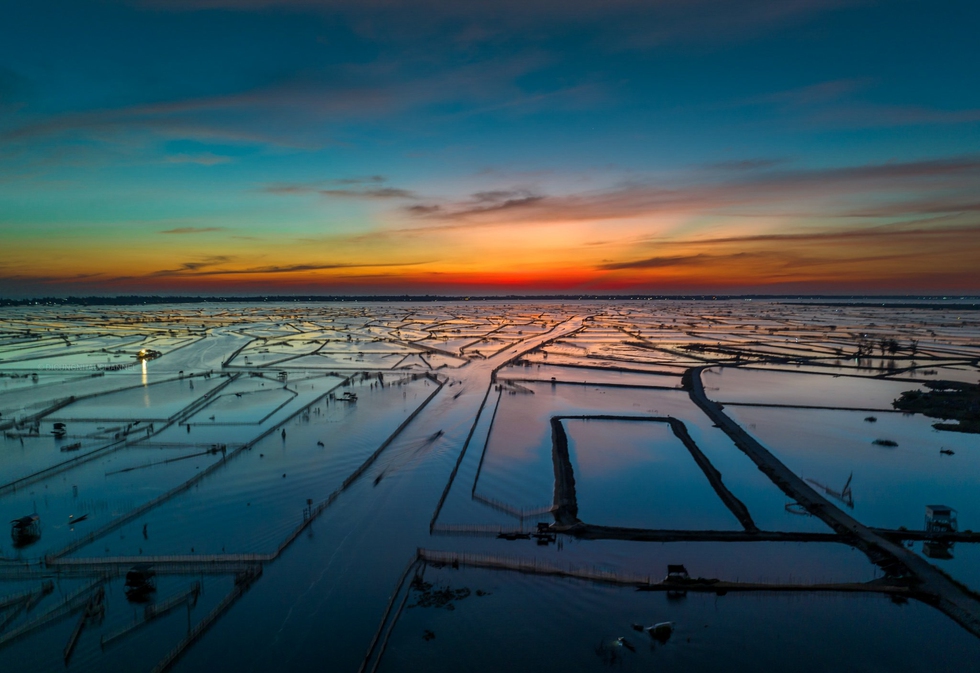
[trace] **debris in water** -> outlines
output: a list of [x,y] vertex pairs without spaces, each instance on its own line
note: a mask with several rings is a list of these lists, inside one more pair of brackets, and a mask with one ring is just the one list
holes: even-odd
[[665,644],[672,634],[674,629],[674,623],[668,621],[666,622],[661,622],[645,628],[648,634],[653,638]]

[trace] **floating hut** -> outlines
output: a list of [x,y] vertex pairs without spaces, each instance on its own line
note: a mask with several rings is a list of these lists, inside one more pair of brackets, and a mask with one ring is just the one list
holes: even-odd
[[155,571],[150,564],[139,564],[134,566],[127,572],[125,584],[125,592],[128,600],[135,602],[145,602],[149,600],[149,596],[156,591]]
[[[956,510],[944,505],[927,505],[925,515],[925,532],[939,535],[956,531],[958,526],[956,514]],[[923,554],[928,557],[943,560],[953,559],[953,543],[946,540],[926,540],[923,544]]]
[[41,535],[40,519],[37,513],[11,520],[11,536],[15,547],[21,547],[26,546],[40,539]]
[[956,510],[950,507],[943,505],[927,505],[925,511],[925,532],[938,533],[955,532],[957,529],[957,521]]
[[[691,580],[688,572],[684,565],[678,564],[668,564],[667,569],[667,574],[664,580],[665,584],[673,584],[682,586],[686,584]],[[679,599],[685,597],[687,593],[685,589],[681,588],[673,588],[667,591],[667,595],[668,599]]]

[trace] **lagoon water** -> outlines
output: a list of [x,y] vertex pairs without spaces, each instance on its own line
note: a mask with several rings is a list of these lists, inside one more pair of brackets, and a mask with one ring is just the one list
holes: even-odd
[[[0,312],[0,517],[38,516],[38,530],[0,539],[0,671],[202,671],[605,670],[748,670],[963,671],[980,662],[980,631],[968,614],[980,581],[980,435],[933,429],[936,419],[894,412],[891,401],[928,380],[980,381],[980,312],[942,303],[900,308],[764,302],[624,301],[163,305],[135,307],[29,306]],[[688,383],[699,375],[707,397],[832,508],[852,517],[886,545],[896,543],[953,580],[964,615],[915,592],[922,572],[903,577],[860,541],[801,504],[706,414]],[[956,509],[959,537],[924,540],[928,504]],[[682,564],[702,585],[663,591],[668,564]],[[135,593],[125,578],[132,568],[150,569],[150,587]],[[632,626],[666,621],[675,625],[663,642]],[[681,423],[705,462],[700,463],[665,419]],[[752,526],[725,501],[723,492],[742,505]],[[895,353],[874,345],[895,338]],[[566,440],[553,433],[556,416]]]

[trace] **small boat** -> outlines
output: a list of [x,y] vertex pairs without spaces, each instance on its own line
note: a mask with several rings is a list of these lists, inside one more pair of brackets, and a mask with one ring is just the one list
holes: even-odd
[[669,621],[665,622],[661,622],[645,628],[645,629],[650,635],[652,637],[663,642],[669,639],[674,629],[674,623]]
[[788,513],[800,516],[812,516],[808,510],[801,504],[796,502],[785,503],[784,508]]
[[70,525],[87,520],[89,515],[86,513],[76,517],[73,515],[69,515],[69,523]]
[[63,446],[59,449],[63,452],[71,452],[79,450],[82,446],[81,442],[76,442],[71,444]]
[[636,652],[635,647],[623,636],[614,639],[611,643],[612,647],[624,647],[632,652]]

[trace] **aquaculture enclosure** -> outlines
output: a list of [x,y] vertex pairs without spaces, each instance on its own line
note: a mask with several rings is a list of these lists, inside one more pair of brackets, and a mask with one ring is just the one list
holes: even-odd
[[[339,670],[598,670],[612,663],[626,670],[796,667],[955,671],[980,656],[980,488],[980,435],[968,432],[973,385],[980,381],[980,311],[951,301],[886,307],[808,303],[637,300],[631,301],[161,305],[148,307],[25,306],[0,313],[0,511],[11,528],[0,543],[0,666],[6,671],[318,670],[327,656]],[[904,412],[892,403],[910,390],[924,404]],[[935,415],[954,396],[967,406],[948,411],[963,427]]]

